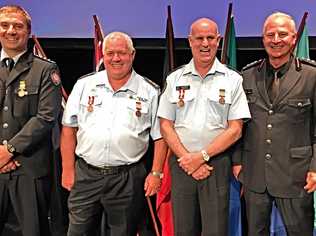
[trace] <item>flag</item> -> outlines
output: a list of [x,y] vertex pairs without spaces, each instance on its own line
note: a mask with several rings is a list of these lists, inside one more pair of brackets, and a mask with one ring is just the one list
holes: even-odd
[[95,15],[93,15],[94,23],[94,59],[95,71],[99,71],[104,69],[103,58],[103,54],[102,45],[104,37],[104,35],[100,24],[97,16]]
[[[241,186],[239,182],[231,175],[230,182],[229,215],[229,236],[241,236],[242,234],[241,214],[240,193]],[[237,68],[236,47],[236,35],[234,23],[234,17],[231,13],[232,9],[232,4],[229,4],[228,17],[225,34],[223,42],[222,49],[221,61],[227,65],[231,68],[235,69]]]
[[308,31],[306,25],[305,25],[302,33],[298,43],[297,45],[296,52],[296,57],[301,58],[309,59],[310,58],[309,53],[309,42]]
[[[156,208],[157,214],[161,224],[162,230],[162,236],[173,236],[174,234],[173,221],[171,199],[171,177],[169,167],[169,159],[172,155],[171,151],[169,148],[168,150],[163,169],[164,178],[162,179],[161,188],[157,195],[156,204]],[[174,49],[174,36],[172,20],[171,15],[171,8],[172,7],[168,6],[168,13],[166,29],[166,46],[164,67],[162,85],[165,85],[165,80],[169,72],[175,68]]]

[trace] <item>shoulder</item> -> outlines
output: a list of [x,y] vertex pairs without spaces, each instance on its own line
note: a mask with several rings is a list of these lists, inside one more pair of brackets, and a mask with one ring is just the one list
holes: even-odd
[[295,61],[297,70],[301,70],[300,69],[301,66],[309,68],[315,70],[316,68],[316,61],[310,59],[300,58],[295,58]]
[[45,67],[57,67],[57,66],[56,62],[53,61],[49,59],[45,59],[35,55],[33,57],[33,63],[35,63],[35,65]]
[[139,76],[145,83],[151,87],[156,90],[160,90],[160,86],[148,78],[144,76]]
[[179,73],[180,71],[180,73],[184,70],[185,66],[186,65],[182,65],[174,69],[167,73],[166,77],[167,75],[167,77],[173,74]]
[[260,70],[262,67],[265,61],[265,59],[261,59],[256,61],[255,61],[248,64],[242,68],[242,72],[252,69],[257,68]]
[[90,78],[91,77],[92,77],[96,76],[97,72],[93,72],[86,74],[78,78],[78,81],[84,81]]

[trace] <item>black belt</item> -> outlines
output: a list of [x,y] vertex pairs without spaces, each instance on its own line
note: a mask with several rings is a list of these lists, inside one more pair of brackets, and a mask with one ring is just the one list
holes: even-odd
[[82,161],[81,162],[85,164],[88,168],[89,169],[100,172],[101,173],[104,175],[113,175],[118,174],[120,173],[128,170],[137,164],[139,162],[128,165],[112,166],[95,166],[88,163],[82,158],[80,158],[78,159]]

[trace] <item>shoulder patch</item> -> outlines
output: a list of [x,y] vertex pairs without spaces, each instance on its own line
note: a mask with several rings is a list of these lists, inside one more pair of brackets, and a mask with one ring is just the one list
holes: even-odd
[[302,58],[298,58],[299,62],[301,62],[303,64],[309,65],[315,67],[316,67],[316,61],[309,59]]
[[262,59],[258,60],[248,64],[242,68],[242,71],[244,71],[256,66],[260,66],[258,67],[261,69],[260,67],[261,67],[265,60],[266,59]]
[[87,74],[86,74],[78,78],[78,80],[79,80],[92,75],[98,72],[92,72]]
[[160,86],[155,83],[151,80],[144,76],[141,76],[144,80],[152,86],[157,90],[161,89],[160,88]]
[[56,70],[52,70],[50,74],[51,81],[52,81],[55,86],[59,86],[61,82],[60,76],[58,71]]

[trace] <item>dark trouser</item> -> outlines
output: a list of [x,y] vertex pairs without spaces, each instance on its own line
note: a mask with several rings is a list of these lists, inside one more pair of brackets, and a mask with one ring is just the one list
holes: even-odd
[[244,194],[245,194],[247,218],[248,222],[248,236],[266,236],[270,235],[270,219],[272,208],[272,204],[275,200],[275,204],[279,211],[282,218],[287,232],[287,236],[313,236],[314,218],[313,194],[309,194],[301,198],[279,198],[271,196],[268,192],[262,193],[256,193],[248,189],[245,189]]
[[48,177],[46,177],[35,179],[26,175],[22,175],[18,176],[13,176],[8,180],[0,179],[0,232],[3,232],[4,226],[7,221],[9,215],[15,214],[14,219],[17,219],[18,227],[13,231],[21,231],[23,236],[37,236],[50,235],[48,220],[48,211],[50,191],[50,182]]
[[146,173],[143,163],[134,164],[128,168],[117,173],[107,174],[88,166],[83,159],[78,159],[76,163],[76,172],[75,183],[72,189],[68,200],[69,212],[69,223],[68,236],[94,236],[100,224],[103,210],[106,216],[106,226],[102,226],[107,229],[107,236],[136,236],[137,229],[144,207],[144,181]]
[[179,166],[175,157],[171,157],[170,162],[170,166],[172,178],[172,186],[171,197],[173,209],[174,224],[175,236],[226,236],[228,233],[229,189],[228,177],[222,176],[222,179],[227,178],[227,184],[218,187],[218,182],[216,179],[216,166],[211,176],[203,180],[197,181],[191,176],[188,176]]

